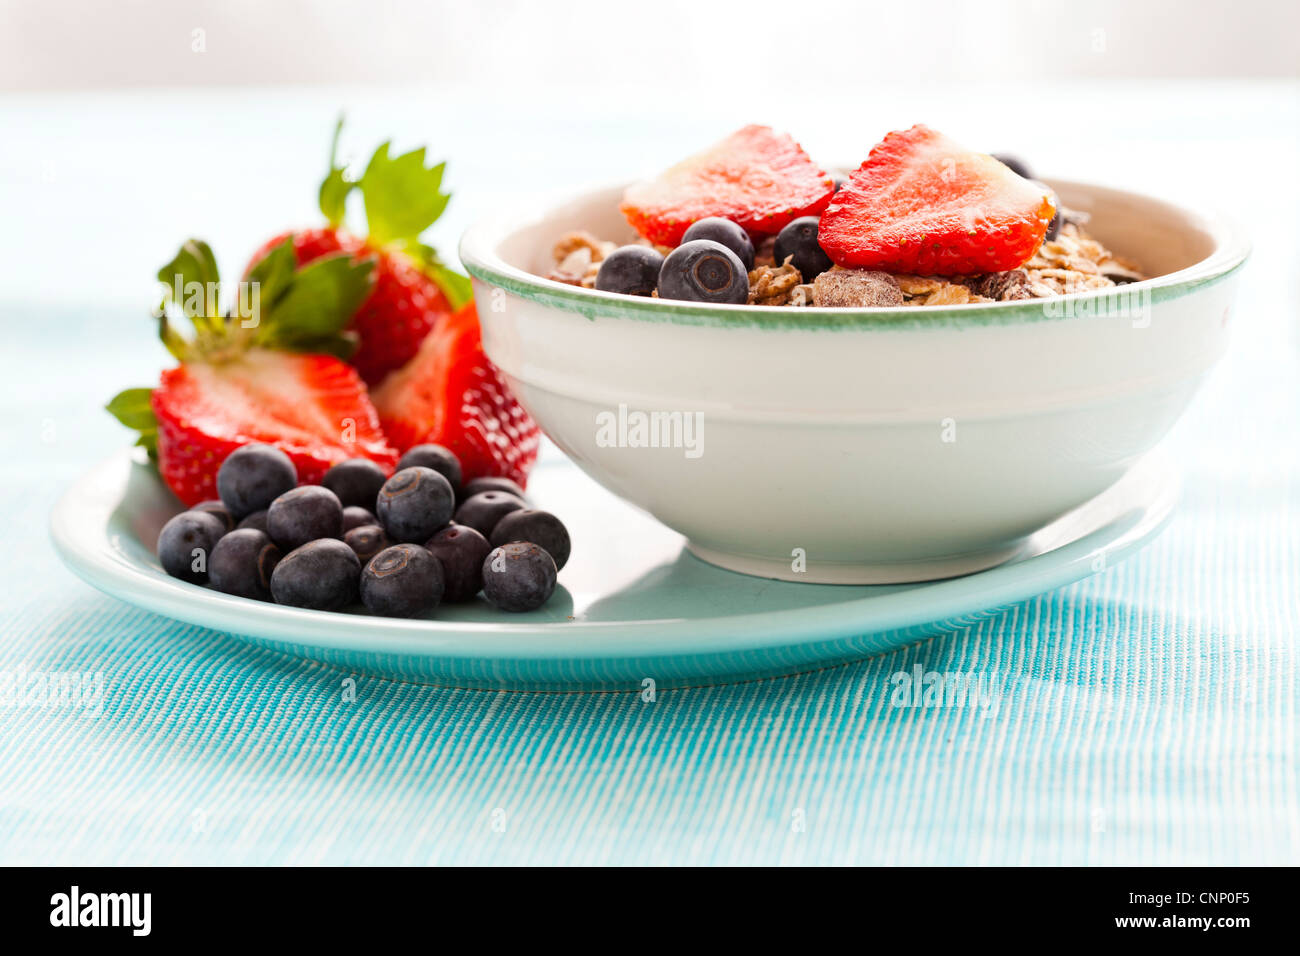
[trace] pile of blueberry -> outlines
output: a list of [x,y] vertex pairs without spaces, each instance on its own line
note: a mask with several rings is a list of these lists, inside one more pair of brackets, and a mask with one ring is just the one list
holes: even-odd
[[[615,250],[601,262],[595,282],[597,290],[626,294],[648,296],[656,292],[660,298],[715,303],[743,304],[747,302],[750,288],[748,273],[754,268],[755,250],[749,235],[739,225],[723,217],[710,217],[697,221],[684,232],[682,243],[665,257],[647,245],[627,245]],[[818,217],[808,216],[792,221],[777,235],[772,256],[779,267],[789,256],[806,284],[833,265],[818,243]]]
[[157,555],[167,574],[194,583],[208,583],[225,593],[297,607],[336,611],[360,601],[372,614],[415,617],[443,603],[469,601],[481,591],[491,604],[504,611],[530,611],[544,605],[555,589],[557,572],[568,560],[571,546],[568,531],[555,515],[528,507],[522,488],[507,478],[478,478],[462,484],[461,466],[453,453],[435,444],[409,448],[390,478],[370,459],[351,459],[333,466],[318,485],[300,485],[292,459],[274,445],[250,444],[230,453],[216,475],[219,500],[206,501],[168,520],[158,538]]

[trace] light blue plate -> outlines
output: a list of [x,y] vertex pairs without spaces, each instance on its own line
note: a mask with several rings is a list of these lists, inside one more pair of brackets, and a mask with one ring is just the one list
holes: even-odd
[[681,537],[607,493],[565,460],[545,461],[535,473],[529,492],[538,505],[563,516],[574,540],[573,558],[560,575],[560,587],[544,609],[525,615],[503,615],[482,602],[439,609],[430,619],[406,620],[299,610],[229,596],[165,576],[152,551],[159,530],[180,506],[141,455],[128,449],[96,466],[62,497],[51,515],[51,536],[61,557],[80,577],[112,596],[176,619],[230,633],[261,645],[361,672],[446,685],[543,690],[628,689],[726,682],[809,670],[879,653],[928,636],[958,630],[1023,600],[1091,575],[1139,550],[1162,529],[1177,499],[1177,481],[1164,457],[1149,457],[1106,493],[1035,535],[1019,557],[995,569],[946,581],[892,586],[837,586],[786,583],[740,575],[713,567],[686,553]]

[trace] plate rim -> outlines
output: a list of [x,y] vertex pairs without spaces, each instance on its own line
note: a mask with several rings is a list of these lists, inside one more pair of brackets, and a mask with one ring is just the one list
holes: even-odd
[[[182,622],[256,640],[271,640],[308,652],[325,650],[476,661],[607,662],[653,658],[703,657],[815,645],[848,637],[866,637],[989,613],[1083,579],[1126,559],[1160,534],[1176,510],[1180,481],[1168,457],[1158,450],[1130,469],[1149,468],[1166,480],[1150,482],[1157,491],[1100,526],[1046,552],[966,576],[919,584],[904,590],[808,607],[707,618],[669,617],[645,621],[539,621],[525,617],[501,623],[398,619],[300,609],[246,600],[175,579],[125,558],[113,545],[109,520],[122,499],[108,501],[106,493],[88,494],[112,470],[128,471],[141,457],[128,446],[95,463],[64,491],[50,512],[48,529],[57,555],[79,577],[107,595]],[[1107,556],[1102,568],[1094,567],[1098,551]]]

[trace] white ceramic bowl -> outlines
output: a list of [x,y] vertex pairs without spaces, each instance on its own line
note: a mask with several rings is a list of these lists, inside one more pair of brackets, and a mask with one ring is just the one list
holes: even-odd
[[1156,278],[1111,290],[1052,299],[961,306],[853,310],[702,305],[604,294],[543,279],[556,238],[575,228],[617,240],[634,238],[617,208],[621,187],[596,191],[537,216],[492,219],[472,227],[461,240],[460,256],[473,277],[487,353],[549,437],[597,481],[684,535],[697,556],[732,570],[787,580],[832,583],[892,583],[946,577],[986,568],[1013,556],[1028,535],[1110,487],[1166,434],[1224,349],[1237,272],[1249,252],[1246,240],[1226,222],[1136,194],[1079,183],[1053,181],[1065,206],[1092,214],[1089,229],[1114,252],[1134,259]]

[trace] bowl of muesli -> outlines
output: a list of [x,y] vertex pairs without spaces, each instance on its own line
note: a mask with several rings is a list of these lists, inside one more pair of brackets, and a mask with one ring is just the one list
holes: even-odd
[[682,534],[694,555],[734,571],[792,581],[878,585],[942,578],[982,570],[1014,557],[1034,532],[1091,500],[1119,480],[1166,435],[1225,348],[1237,274],[1250,245],[1227,220],[1142,194],[1080,182],[1033,179],[1018,161],[965,150],[925,126],[891,134],[847,177],[818,166],[787,136],[763,127],[748,127],[653,180],[594,190],[538,213],[490,218],[466,231],[459,253],[475,284],[486,352],[548,436],[594,479]]

